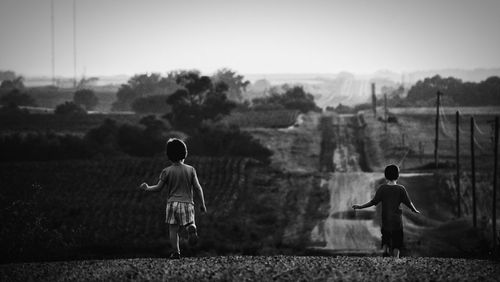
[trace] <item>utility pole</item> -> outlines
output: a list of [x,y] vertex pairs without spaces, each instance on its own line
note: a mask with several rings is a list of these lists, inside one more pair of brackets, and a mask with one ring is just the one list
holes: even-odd
[[493,184],[493,194],[492,217],[493,239],[493,249],[495,253],[497,250],[497,240],[496,217],[496,194],[497,182],[498,174],[497,176],[498,166],[498,149],[499,127],[499,118],[497,115],[495,118],[495,125],[494,148],[494,161]]
[[459,122],[460,116],[459,111],[456,111],[456,183],[457,203],[457,214],[459,219],[461,216],[461,208],[460,204],[461,200],[460,189],[460,171],[459,142]]
[[386,134],[387,132],[388,115],[387,102],[387,95],[388,94],[384,93],[384,113],[385,129]]
[[371,84],[372,96],[372,105],[373,109],[374,117],[376,117],[376,100],[375,87],[375,83],[373,83]]
[[476,202],[476,189],[475,170],[475,166],[474,135],[474,118],[475,117],[471,116],[470,123],[470,133],[471,155],[471,174],[472,188],[473,214],[473,227],[476,228],[477,226]]
[[74,70],[74,78],[73,85],[76,90],[77,82],[76,65],[77,61],[76,46],[76,0],[73,0],[73,52]]
[[440,100],[440,96],[444,94],[439,91],[437,91],[436,110],[435,129],[435,141],[434,156],[435,168],[438,169],[438,151],[439,133],[439,128]]
[[51,0],[51,64],[52,80],[52,84],[54,87],[56,83],[55,82],[55,32],[54,13],[54,0]]

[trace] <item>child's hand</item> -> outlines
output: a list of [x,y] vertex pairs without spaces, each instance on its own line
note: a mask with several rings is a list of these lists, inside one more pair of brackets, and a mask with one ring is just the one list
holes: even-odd
[[142,183],[139,187],[140,189],[145,190],[147,189],[148,185],[146,183]]
[[356,205],[356,204],[351,207],[354,209],[360,209],[360,205]]

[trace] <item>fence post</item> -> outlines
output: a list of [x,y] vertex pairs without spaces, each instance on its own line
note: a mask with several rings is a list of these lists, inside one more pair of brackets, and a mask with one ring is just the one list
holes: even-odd
[[497,241],[496,218],[496,194],[497,182],[498,174],[497,176],[498,162],[498,149],[499,127],[499,117],[497,116],[495,117],[494,150],[494,160],[493,183],[493,197],[492,202],[493,204],[492,211],[493,245],[493,249],[496,253],[497,247]]
[[437,91],[436,110],[435,129],[435,140],[434,157],[435,167],[437,170],[438,166],[438,153],[439,129],[439,118],[440,100],[440,96],[443,94],[439,91]]
[[460,219],[461,215],[461,208],[460,204],[461,200],[460,189],[460,171],[459,144],[459,120],[460,116],[459,115],[459,111],[456,111],[456,177],[457,207],[457,214]]
[[373,83],[371,84],[372,96],[372,105],[373,109],[374,117],[376,117],[376,105],[377,99],[376,101],[375,87],[375,83]]
[[471,116],[470,121],[470,128],[471,158],[471,171],[472,193],[472,198],[473,220],[473,227],[476,228],[477,226],[476,202],[476,190],[475,169],[475,158],[474,137],[474,118],[475,117]]

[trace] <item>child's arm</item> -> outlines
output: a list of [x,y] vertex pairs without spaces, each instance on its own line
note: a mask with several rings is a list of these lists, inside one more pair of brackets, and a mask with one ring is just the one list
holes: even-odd
[[142,183],[140,186],[141,189],[145,191],[160,191],[163,187],[164,181],[160,179],[156,185],[151,185],[151,186],[146,183]]
[[193,185],[196,192],[200,199],[201,203],[201,207],[200,207],[202,212],[207,212],[207,209],[206,209],[204,196],[202,188],[200,184],[195,170],[193,169],[194,176],[193,177]]
[[359,205],[355,204],[351,207],[354,209],[362,209],[370,207],[378,204],[381,200],[381,190],[379,187],[376,192],[374,198],[368,202],[362,205]]
[[359,205],[355,204],[351,207],[354,209],[362,209],[370,207],[375,205],[377,205],[373,203],[373,200],[370,201],[362,205]]
[[411,200],[410,199],[408,194],[406,190],[406,189],[403,188],[402,199],[403,204],[405,204],[409,209],[415,213],[420,213],[415,207]]

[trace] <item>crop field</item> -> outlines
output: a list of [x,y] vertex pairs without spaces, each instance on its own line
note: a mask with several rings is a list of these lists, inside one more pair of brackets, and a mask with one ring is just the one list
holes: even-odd
[[[100,251],[115,247],[129,251],[135,248],[152,248],[166,245],[167,238],[164,209],[166,196],[164,191],[158,193],[139,191],[138,187],[144,180],[149,184],[155,184],[161,171],[167,164],[164,159],[148,159],[132,158],[98,161],[66,161],[46,162],[0,163],[0,192],[2,227],[1,241],[2,259],[25,255],[17,252],[46,235],[53,241],[56,233],[60,238],[50,248],[76,251],[97,246],[105,246]],[[197,214],[199,227],[203,230],[212,219],[224,217],[237,207],[236,203],[246,185],[246,174],[245,170],[249,160],[242,158],[217,158],[191,157],[187,162],[195,167],[204,190],[209,212],[203,219],[199,220],[199,210]],[[30,224],[35,224],[35,231],[29,231]],[[40,234],[30,234],[39,230]],[[38,242],[38,246],[45,244]]]
[[258,127],[267,128],[285,128],[291,126],[295,124],[299,115],[299,111],[291,110],[277,110],[275,111],[259,111],[239,112],[235,112],[230,115],[224,119],[225,122],[236,125],[240,127],[247,128],[254,128]]
[[27,115],[4,115],[0,116],[0,134],[6,134],[16,132],[54,131],[60,133],[84,134],[89,130],[102,124],[105,119],[112,119],[119,123],[137,124],[143,116],[141,115],[117,114],[91,114],[79,116],[62,116],[51,114],[31,114]]

